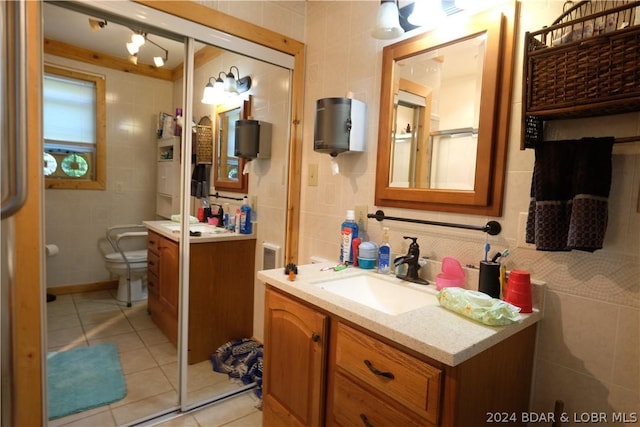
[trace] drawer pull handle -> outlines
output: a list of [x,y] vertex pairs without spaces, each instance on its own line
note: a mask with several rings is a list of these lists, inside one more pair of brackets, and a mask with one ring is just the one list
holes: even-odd
[[320,340],[320,336],[318,334],[314,333],[312,333],[311,340],[314,342],[319,342]]
[[374,427],[372,423],[370,422],[365,414],[361,413],[360,416],[361,419],[364,425],[364,426],[369,427]]
[[390,379],[395,379],[394,373],[381,371],[375,367],[373,365],[370,361],[365,359],[364,361],[365,365],[369,368],[370,371],[376,375],[384,377]]

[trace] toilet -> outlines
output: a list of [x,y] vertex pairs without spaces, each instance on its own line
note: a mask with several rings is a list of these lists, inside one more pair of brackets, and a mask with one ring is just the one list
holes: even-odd
[[[107,228],[106,239],[111,247],[111,252],[107,253],[103,252],[106,268],[113,275],[118,276],[117,300],[127,302],[127,306],[131,307],[131,302],[147,299],[147,285],[146,281],[147,271],[147,249],[134,249],[146,246],[147,231],[145,227],[141,225],[120,225]],[[127,293],[130,285],[130,295]]]
[[[147,295],[146,277],[147,271],[147,249],[142,250],[124,251],[125,256],[129,262],[131,271],[131,302],[146,299]],[[106,267],[111,273],[119,277],[119,283],[116,297],[119,301],[128,302],[127,287],[127,278],[128,274],[127,263],[123,260],[122,256],[118,251],[105,255]]]

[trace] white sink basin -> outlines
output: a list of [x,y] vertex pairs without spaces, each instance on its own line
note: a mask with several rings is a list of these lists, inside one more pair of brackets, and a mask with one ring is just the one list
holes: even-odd
[[[199,232],[203,235],[209,235],[226,233],[229,231],[223,228],[201,223],[197,224],[189,224],[189,230],[193,232]],[[173,233],[179,233],[181,229],[181,225],[178,223],[174,224],[164,224],[161,226]]]
[[429,288],[415,289],[413,285],[391,277],[387,278],[380,277],[374,274],[364,273],[341,278],[314,282],[315,286],[373,309],[389,314],[395,315],[403,313],[429,305],[437,305],[436,290]]

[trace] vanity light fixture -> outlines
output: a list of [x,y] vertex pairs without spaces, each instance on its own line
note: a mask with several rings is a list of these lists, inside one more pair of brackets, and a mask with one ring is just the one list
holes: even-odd
[[404,33],[404,29],[400,26],[399,17],[399,9],[397,0],[382,0],[379,7],[377,14],[375,27],[372,33],[373,37],[377,39],[387,40],[399,37]]
[[[220,71],[217,78],[210,77],[206,86],[205,87],[201,103],[206,104],[218,104],[226,100],[222,98],[236,95],[248,91],[251,87],[252,82],[250,76],[239,77],[240,73],[238,68],[235,66],[231,66],[229,72],[227,73]],[[233,72],[234,68],[238,76],[237,80]]]

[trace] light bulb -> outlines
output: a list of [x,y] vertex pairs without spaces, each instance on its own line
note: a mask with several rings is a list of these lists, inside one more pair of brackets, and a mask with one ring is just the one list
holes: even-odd
[[380,5],[377,14],[375,30],[372,33],[373,37],[380,39],[391,39],[399,37],[404,33],[404,29],[400,26],[399,19],[399,12],[396,3],[393,1],[383,1]]
[[144,35],[136,33],[133,33],[131,37],[131,42],[139,46],[141,46],[145,44],[145,39]]
[[155,56],[153,59],[156,67],[162,67],[164,64],[164,60],[163,58],[159,56]]
[[134,55],[138,53],[139,51],[139,45],[136,44],[132,42],[128,42],[127,44],[126,42],[126,48],[130,55]]

